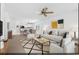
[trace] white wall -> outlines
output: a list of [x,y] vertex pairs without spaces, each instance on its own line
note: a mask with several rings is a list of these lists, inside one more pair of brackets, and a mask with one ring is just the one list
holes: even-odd
[[3,22],[3,35],[1,37],[2,40],[6,41],[8,38],[8,30],[7,25],[9,18],[8,12],[5,11],[5,5],[3,4],[1,4],[1,19]]
[[[48,3],[42,4],[44,3],[39,4],[41,3],[36,4],[32,3],[27,3],[26,4],[24,3],[20,4],[18,3],[19,4],[15,3],[7,4],[9,3],[3,5],[5,5],[5,9],[4,7],[5,11],[10,15],[8,15],[10,18],[9,17],[11,25],[10,28],[11,29],[13,30],[13,33],[16,33],[16,25],[19,24],[23,24],[27,23],[28,19],[33,19],[31,20],[36,19],[37,19],[39,23],[39,24],[42,28],[46,25],[49,25],[50,27],[50,22],[54,19],[58,20],[59,19],[63,18],[64,20],[64,28],[67,29],[72,30],[70,29],[74,28],[74,24],[76,27],[78,24],[78,4],[76,3],[63,3],[65,4],[59,3],[61,4],[55,3]],[[40,10],[44,7],[48,7],[50,11],[51,10],[55,13],[51,15],[48,15],[48,17],[44,17],[44,16],[38,14],[39,11],[40,13]]]

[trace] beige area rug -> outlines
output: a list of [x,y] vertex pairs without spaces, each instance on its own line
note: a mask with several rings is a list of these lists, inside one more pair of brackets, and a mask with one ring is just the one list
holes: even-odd
[[[30,41],[29,43],[27,43],[29,41],[26,36],[18,35],[18,36],[14,36],[14,39],[17,39],[25,51],[25,53],[29,53],[33,45],[32,41]],[[31,55],[32,53],[35,53],[35,54],[42,54],[42,50],[40,49],[41,47],[39,44],[36,43],[33,48],[31,52]],[[47,51],[44,51],[45,55],[47,53]],[[26,43],[27,43],[27,44]],[[25,44],[26,44],[26,45]],[[24,45],[25,45],[25,46]],[[24,46],[24,47],[23,46]]]
[[[26,53],[29,53],[33,45],[32,41],[31,40],[28,44],[27,42],[28,42],[27,38],[26,40],[22,41],[24,40],[20,40],[22,47],[23,45],[24,47],[25,52],[26,50]],[[32,53],[42,54],[42,53],[41,49],[37,47],[37,44],[35,44],[31,52]],[[41,46],[39,45],[38,45],[39,47]],[[26,45],[24,44],[27,43]],[[45,51],[44,53],[46,53]],[[24,45],[25,45],[26,46],[24,46]]]

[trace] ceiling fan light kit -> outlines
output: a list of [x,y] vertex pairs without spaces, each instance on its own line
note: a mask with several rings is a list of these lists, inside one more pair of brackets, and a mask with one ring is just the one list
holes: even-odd
[[53,14],[55,12],[50,11],[49,12],[47,7],[43,8],[41,11],[41,15],[47,16],[49,14]]

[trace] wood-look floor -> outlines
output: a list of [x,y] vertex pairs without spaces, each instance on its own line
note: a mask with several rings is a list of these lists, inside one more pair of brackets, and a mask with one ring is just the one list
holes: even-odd
[[17,39],[11,39],[7,42],[9,42],[8,45],[7,53],[25,53],[25,51],[21,44],[19,43]]
[[[17,39],[14,38],[16,37],[11,38],[13,39],[8,39],[7,43],[6,41],[4,45],[6,46],[2,49],[0,49],[0,53],[25,53],[25,51],[23,47],[21,46],[20,41],[19,43]],[[77,45],[75,50],[77,54],[78,52],[79,54],[79,47]],[[22,37],[20,38],[20,36],[16,36],[19,37],[21,40],[21,38],[25,39]]]
[[8,41],[6,42],[4,42],[4,48],[0,49],[0,53],[6,53],[7,51],[8,45]]
[[2,54],[5,53],[3,54],[10,53],[25,53],[25,50],[24,49],[18,41],[17,39],[14,39],[14,36],[12,39],[8,39],[8,41],[6,43],[5,41],[4,48],[0,49],[0,54]]

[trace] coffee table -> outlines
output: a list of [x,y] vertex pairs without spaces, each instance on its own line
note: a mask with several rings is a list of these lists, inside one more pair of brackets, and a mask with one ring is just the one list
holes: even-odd
[[41,45],[42,55],[44,51],[43,52],[43,47],[44,45],[49,46],[50,46],[50,41],[47,39],[42,37],[40,38],[35,37],[33,38],[34,42],[33,45],[29,53],[30,54],[36,42],[40,44]]

